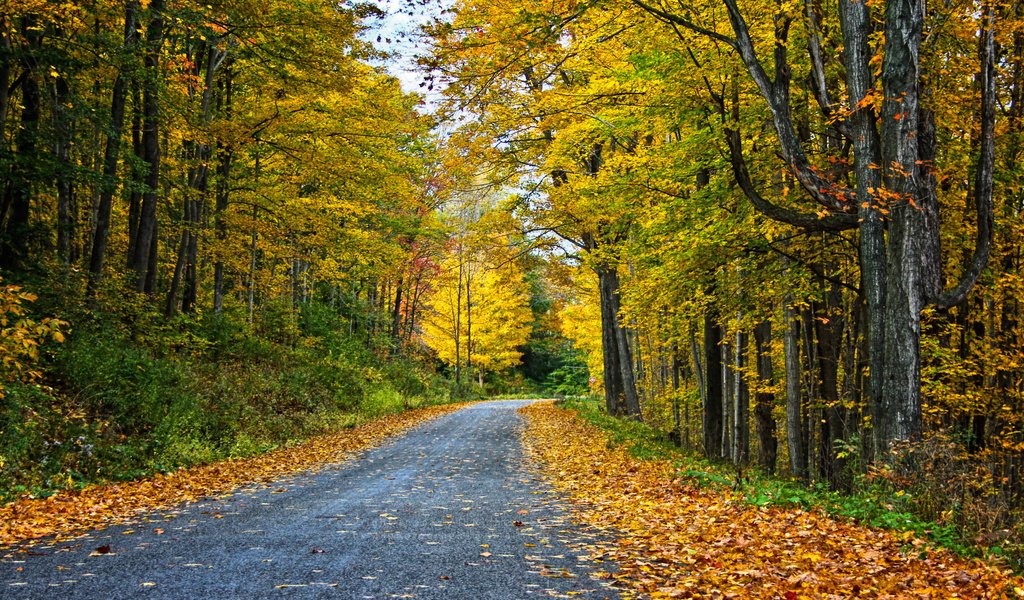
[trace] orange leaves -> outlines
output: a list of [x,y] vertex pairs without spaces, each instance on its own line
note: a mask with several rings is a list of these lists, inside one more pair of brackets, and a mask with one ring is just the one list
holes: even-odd
[[606,435],[565,410],[544,403],[522,409],[530,422],[525,438],[530,454],[559,476],[551,482],[574,501],[573,511],[578,519],[602,528],[617,539],[602,549],[605,558],[617,561],[620,569],[613,577],[636,592],[656,598],[749,598],[942,597],[987,598],[1013,597],[1022,581],[983,561],[960,559],[947,551],[927,548],[921,540],[834,520],[822,514],[795,509],[758,508],[733,495],[694,488],[674,478],[674,467],[666,462],[635,460],[623,448],[612,448]]
[[44,536],[69,536],[94,528],[132,519],[142,512],[168,508],[181,503],[194,501],[207,496],[222,494],[244,485],[271,481],[287,475],[320,468],[346,459],[350,453],[365,449],[424,421],[456,410],[460,405],[442,405],[410,411],[372,421],[348,430],[311,439],[299,445],[243,460],[229,460],[126,483],[90,487],[78,493],[63,493],[44,499],[24,499],[0,507],[0,545],[8,545]]

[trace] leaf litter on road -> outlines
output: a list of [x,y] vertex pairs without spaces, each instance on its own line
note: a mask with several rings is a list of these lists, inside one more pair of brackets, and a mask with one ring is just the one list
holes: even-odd
[[1024,582],[1004,567],[978,559],[963,559],[944,549],[933,548],[912,535],[885,531],[837,520],[817,511],[752,506],[737,493],[701,489],[682,480],[668,461],[640,461],[612,443],[608,435],[571,412],[548,403],[538,403],[520,409],[527,419],[524,442],[529,456],[541,463],[552,486],[569,497],[575,519],[608,532],[610,541],[600,541],[590,551],[618,564],[618,572],[606,574],[637,595],[658,598],[783,598],[787,600],[862,597],[887,598],[1024,598]]
[[0,507],[0,547],[48,536],[64,539],[94,528],[129,521],[142,513],[167,508],[206,497],[226,494],[240,487],[256,483],[267,483],[288,475],[314,470],[343,461],[355,452],[362,451],[428,420],[453,412],[464,405],[448,404],[407,411],[364,423],[351,429],[313,438],[295,446],[244,459],[231,459],[123,483],[92,486],[80,491],[62,492],[45,499],[21,499]]

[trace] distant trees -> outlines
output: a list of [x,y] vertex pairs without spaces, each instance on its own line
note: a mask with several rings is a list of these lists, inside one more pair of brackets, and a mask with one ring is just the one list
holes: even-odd
[[456,385],[461,387],[465,379],[475,376],[479,387],[484,389],[486,373],[502,374],[519,365],[531,327],[530,293],[521,264],[501,232],[489,232],[481,212],[489,209],[474,202],[456,209],[457,230],[449,239],[439,263],[436,275],[429,280],[430,288],[423,323],[423,340],[454,373]]

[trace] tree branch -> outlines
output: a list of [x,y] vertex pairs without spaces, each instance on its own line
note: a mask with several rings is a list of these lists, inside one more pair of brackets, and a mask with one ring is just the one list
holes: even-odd
[[947,308],[962,303],[988,263],[992,247],[994,227],[993,186],[994,181],[996,80],[995,68],[996,50],[994,35],[994,10],[991,5],[986,4],[983,9],[982,31],[979,39],[980,69],[979,76],[981,92],[981,132],[980,149],[974,188],[975,204],[978,222],[975,249],[972,257],[956,286],[938,295],[933,301],[938,307]]

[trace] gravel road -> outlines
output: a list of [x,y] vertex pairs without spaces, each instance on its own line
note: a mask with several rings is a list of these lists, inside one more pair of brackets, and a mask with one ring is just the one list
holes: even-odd
[[222,598],[418,598],[517,599],[551,597],[617,598],[617,593],[593,573],[613,570],[612,566],[588,557],[587,545],[599,534],[570,523],[557,497],[526,465],[518,437],[523,423],[516,411],[524,401],[495,401],[472,405],[418,427],[348,461],[313,474],[298,475],[263,486],[144,517],[137,522],[96,531],[72,542],[42,544],[0,552],[0,598],[80,599],[139,598],[217,599]]

